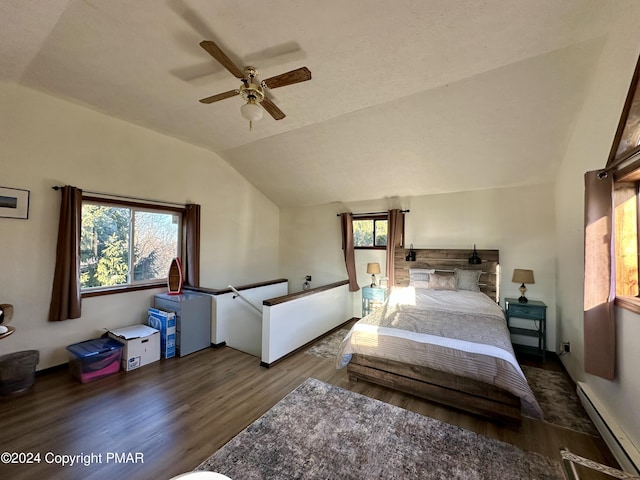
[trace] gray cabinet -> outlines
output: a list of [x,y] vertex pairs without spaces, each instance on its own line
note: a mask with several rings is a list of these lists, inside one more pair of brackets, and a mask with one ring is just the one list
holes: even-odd
[[154,308],[176,312],[176,351],[180,357],[211,346],[211,299],[209,295],[193,293],[184,293],[179,295],[159,294],[154,297]]

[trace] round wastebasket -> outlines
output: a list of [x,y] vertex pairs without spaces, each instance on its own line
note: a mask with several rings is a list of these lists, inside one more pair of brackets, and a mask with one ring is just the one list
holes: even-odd
[[26,390],[34,384],[35,378],[35,370],[39,360],[39,351],[35,350],[28,350],[0,356],[0,395],[7,395],[21,392]]

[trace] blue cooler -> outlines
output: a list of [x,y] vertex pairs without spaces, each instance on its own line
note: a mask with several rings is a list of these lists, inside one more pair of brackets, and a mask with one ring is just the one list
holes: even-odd
[[119,371],[122,352],[123,344],[111,338],[100,338],[67,346],[66,348],[69,353],[69,365],[71,374],[83,383],[87,383]]

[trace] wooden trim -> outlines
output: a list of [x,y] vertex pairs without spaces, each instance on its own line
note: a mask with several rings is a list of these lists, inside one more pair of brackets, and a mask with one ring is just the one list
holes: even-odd
[[163,204],[162,201],[149,200],[149,203],[124,199],[110,198],[107,196],[103,197],[90,195],[82,195],[82,201],[84,202],[105,204],[118,205],[126,207],[150,210],[148,209],[154,210],[167,211],[184,214],[186,206],[179,206]]
[[622,138],[622,135],[629,119],[629,115],[633,102],[634,97],[638,88],[638,84],[640,77],[640,59],[636,64],[623,109],[619,121],[613,143],[611,147],[606,167],[607,169],[611,169],[614,163],[619,165],[625,158],[629,158],[640,151],[640,147],[636,147],[627,153],[622,157],[616,159],[617,151]]
[[640,298],[636,297],[628,296],[618,296],[615,298],[614,305],[616,306],[630,311],[637,314],[640,314]]
[[268,306],[272,306],[280,304],[291,301],[296,299],[301,298],[312,295],[338,287],[349,284],[349,280],[344,280],[337,282],[333,283],[303,291],[297,292],[282,296],[264,300],[262,305]]
[[162,282],[150,284],[138,285],[131,285],[113,286],[105,287],[105,290],[85,291],[81,292],[81,298],[88,298],[101,296],[122,293],[145,290],[161,288],[166,288],[167,284],[164,279]]
[[637,152],[628,159],[628,163],[618,169],[614,174],[614,182],[619,183],[633,182],[637,182],[640,178],[640,153]]
[[[108,290],[104,290],[88,291],[82,292],[82,298],[86,298],[135,291],[167,287],[166,280],[157,283],[141,285],[127,285],[108,287]],[[230,288],[222,289],[214,289],[202,287],[184,286],[182,291],[189,291],[201,293],[207,293],[213,295],[219,295],[233,292]],[[281,278],[273,280],[235,287],[239,291],[287,282],[289,280]]]
[[[288,282],[288,279],[282,278],[261,282],[234,287],[238,291],[246,290],[268,286],[286,282]],[[201,293],[205,293],[213,295],[219,295],[223,294],[232,293],[232,290],[230,288],[220,289],[216,289],[201,287],[186,286],[182,289]]]

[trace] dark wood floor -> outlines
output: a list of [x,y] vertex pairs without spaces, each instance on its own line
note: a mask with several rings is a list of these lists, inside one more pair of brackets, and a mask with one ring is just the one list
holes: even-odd
[[[22,395],[0,398],[0,452],[18,452],[40,454],[40,463],[20,465],[0,463],[0,479],[112,479],[116,478],[165,480],[194,468],[310,376],[422,414],[558,459],[561,447],[567,447],[573,452],[603,463],[615,465],[613,458],[601,439],[525,418],[519,430],[505,429],[465,413],[450,410],[423,400],[362,382],[350,383],[344,370],[336,370],[333,362],[300,352],[267,369],[259,367],[259,359],[224,346],[220,349],[207,349],[182,358],[163,360],[128,373],[122,372],[88,384],[78,383],[65,369],[37,376],[34,387]],[[62,466],[63,455],[78,456],[91,465]],[[117,464],[108,454],[133,454],[127,459],[138,463]],[[562,369],[560,362],[552,357],[543,368]]]

